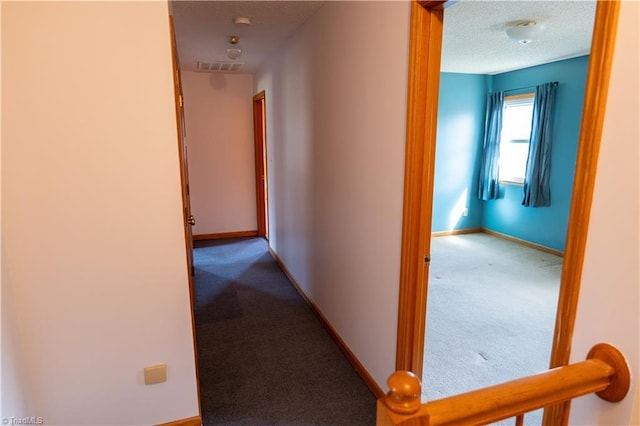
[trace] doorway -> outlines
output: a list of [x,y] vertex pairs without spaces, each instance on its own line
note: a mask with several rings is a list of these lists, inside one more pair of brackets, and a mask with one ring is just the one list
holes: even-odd
[[[589,56],[582,54],[562,60],[533,60],[549,33],[541,34],[539,40],[525,44],[510,40],[502,30],[513,17],[549,16],[544,23],[550,27],[566,13],[582,23],[571,30],[582,43],[579,52],[589,52],[595,7],[595,2],[570,3],[534,2],[511,9],[510,4],[463,1],[445,9],[438,112],[429,279],[423,379],[425,399],[433,400],[537,373],[548,368],[551,351],[572,187]],[[551,158],[551,206],[536,208],[523,206],[522,174],[525,168],[531,128],[531,114],[536,85],[552,81],[558,82],[554,116]],[[486,95],[490,92],[503,92],[505,103],[502,126],[512,125],[512,136],[503,131],[505,141],[501,147],[499,198],[481,201],[477,195],[479,167],[484,135]],[[524,149],[524,155],[512,158],[519,167],[507,174],[505,164],[511,146]],[[475,28],[476,36],[471,42],[465,34],[466,28]],[[532,60],[526,64],[518,58],[524,51]],[[497,55],[476,53],[493,50],[501,46]],[[520,120],[511,111],[526,115]],[[563,53],[570,48],[556,45]]]
[[257,224],[257,235],[268,240],[269,236],[268,203],[267,162],[266,127],[266,109],[265,90],[253,96],[254,147],[255,151],[255,168],[256,190]]
[[[433,176],[441,52],[444,1],[412,3],[410,40],[410,70],[409,81],[403,230],[396,370],[409,370],[421,377],[422,371],[428,269],[433,193]],[[601,134],[612,59],[619,6],[618,2],[597,2],[594,29],[579,142],[565,253],[550,367],[566,365],[569,360],[586,239]],[[544,424],[563,424],[568,404],[546,408]]]

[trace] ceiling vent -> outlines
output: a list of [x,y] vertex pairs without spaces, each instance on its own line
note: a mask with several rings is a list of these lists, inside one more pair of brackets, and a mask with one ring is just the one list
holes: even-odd
[[197,61],[197,70],[205,72],[238,72],[244,63],[232,62],[210,62],[212,63]]

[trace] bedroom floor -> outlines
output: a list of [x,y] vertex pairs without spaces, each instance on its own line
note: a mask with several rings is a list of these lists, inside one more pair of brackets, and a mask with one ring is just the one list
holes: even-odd
[[[562,257],[531,248],[484,233],[476,233],[433,238],[432,243],[429,281],[423,379],[423,400],[433,400],[537,373],[548,369],[555,319],[562,265]],[[526,415],[525,425],[540,425],[541,415],[539,411]],[[506,421],[500,424],[514,424]]]

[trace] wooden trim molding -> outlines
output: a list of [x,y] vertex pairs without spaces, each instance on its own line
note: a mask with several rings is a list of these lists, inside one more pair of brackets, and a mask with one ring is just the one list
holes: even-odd
[[418,0],[417,3],[423,8],[429,10],[441,10],[453,3],[455,3],[457,0],[454,1],[450,0],[449,1],[445,0]]
[[485,228],[481,228],[481,232],[503,239],[509,241],[531,248],[538,250],[561,257],[564,257],[564,252],[548,247],[517,238],[504,234],[491,230]]
[[195,416],[193,417],[187,418],[170,422],[161,424],[157,425],[159,426],[202,426],[202,420],[200,416]]
[[[620,5],[619,0],[597,1],[590,59],[587,78],[573,189],[573,194],[569,218],[566,246],[550,366],[552,368],[567,365],[570,357],[584,258],[600,144],[606,109],[606,105],[617,30],[618,17]],[[546,408],[543,419],[543,426],[568,425],[570,402]]]
[[428,269],[424,263],[424,255],[429,252],[430,244],[434,171],[440,64],[443,23],[443,9],[427,10],[413,0],[411,7],[408,91],[403,218],[399,297],[399,310],[396,357],[396,370],[409,370],[421,377],[422,370],[426,309],[426,280]]
[[479,233],[483,232],[483,228],[470,228],[466,229],[461,229],[448,231],[444,231],[432,232],[431,235],[432,238],[443,237],[448,236],[461,235],[468,234]]
[[258,236],[258,230],[252,230],[250,231],[237,231],[220,233],[202,234],[194,234],[193,237],[194,240],[210,240],[231,238],[235,238],[254,237]]
[[253,116],[254,138],[254,156],[256,195],[257,221],[257,232],[259,236],[267,237],[267,227],[266,198],[267,194],[265,188],[267,179],[266,160],[265,107],[266,97],[265,91],[263,90],[253,97]]
[[505,95],[504,97],[504,101],[512,101],[528,99],[533,100],[535,97],[535,90],[525,93],[509,95]]
[[192,228],[189,222],[191,212],[188,177],[188,162],[186,156],[186,146],[184,142],[184,121],[183,100],[180,71],[175,33],[175,28],[173,16],[169,14],[169,23],[171,54],[176,120],[178,154],[181,189],[181,205],[183,213],[183,220],[185,248],[185,256],[186,260],[192,334],[198,408],[198,415],[201,415],[200,382],[195,315],[195,301],[193,251],[193,241]]
[[305,302],[347,359],[377,399],[381,398],[385,393],[344,341],[322,312],[308,297],[284,263],[273,249],[269,245],[269,252],[282,271],[283,271]]
[[548,247],[514,237],[484,228],[470,228],[466,229],[463,229],[447,231],[432,232],[431,237],[433,238],[478,233],[484,233],[524,246],[545,252],[551,254],[562,257],[564,256],[564,252]]

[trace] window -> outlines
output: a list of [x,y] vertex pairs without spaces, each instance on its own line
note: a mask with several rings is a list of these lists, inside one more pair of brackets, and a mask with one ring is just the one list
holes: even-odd
[[503,109],[502,126],[500,145],[499,172],[499,178],[500,182],[523,184],[528,154],[532,120],[534,93],[525,93],[527,94],[514,95],[505,97]]

